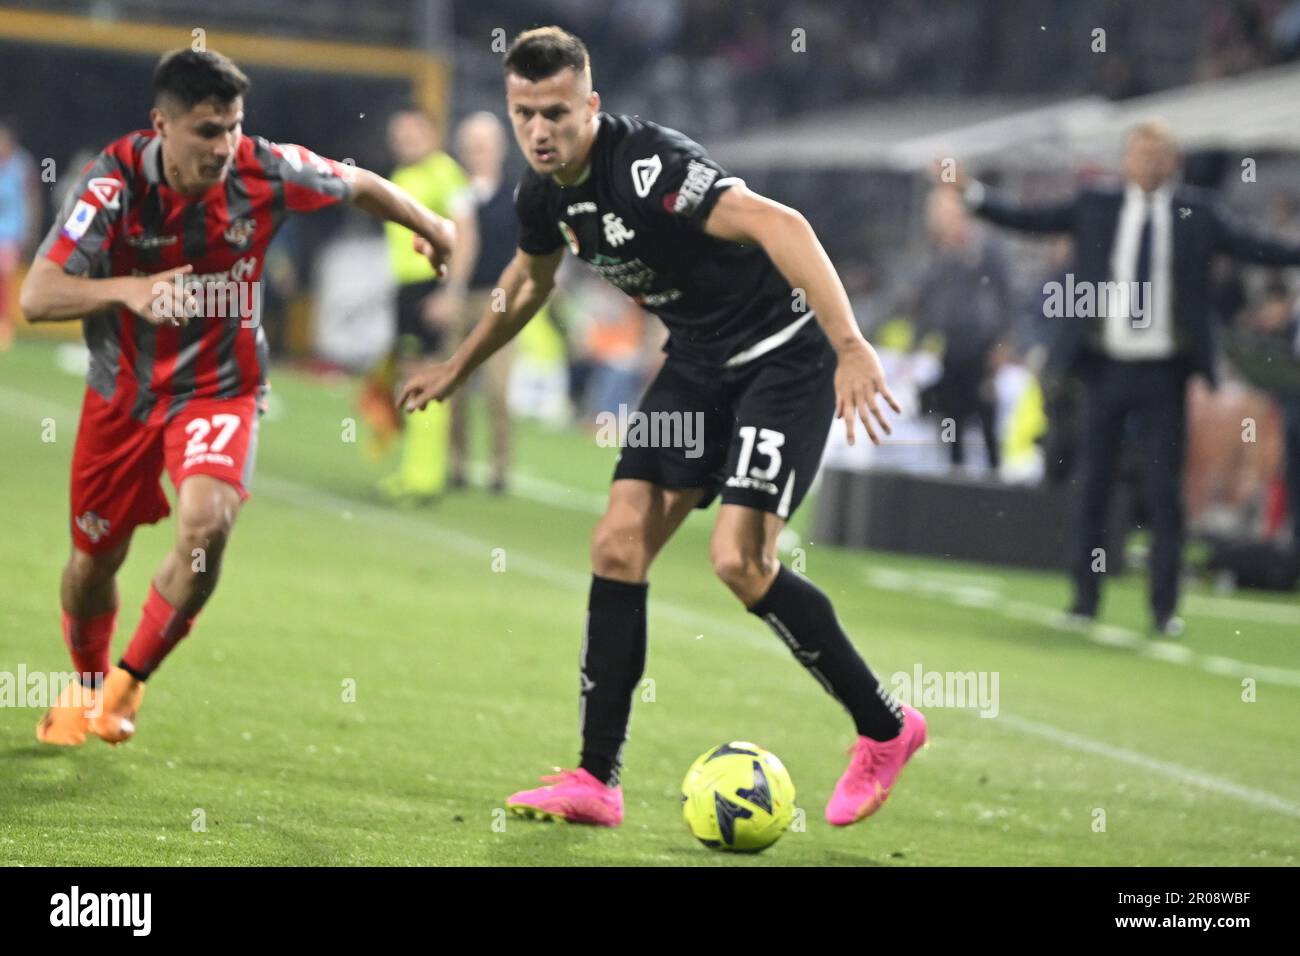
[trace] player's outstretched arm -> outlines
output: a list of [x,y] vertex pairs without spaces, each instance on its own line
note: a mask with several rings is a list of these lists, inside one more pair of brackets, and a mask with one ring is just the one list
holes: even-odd
[[381,220],[396,222],[415,233],[415,249],[428,258],[436,270],[441,273],[451,257],[456,241],[456,228],[450,221],[434,213],[404,189],[368,170],[357,168],[350,193],[352,204]]
[[125,276],[106,278],[90,278],[67,274],[58,264],[43,256],[38,256],[25,277],[20,293],[20,308],[30,322],[42,322],[76,320],[98,312],[124,307],[154,325],[186,325],[187,321],[184,296],[174,279],[192,271],[192,266],[188,264],[149,276]]
[[967,175],[962,167],[949,158],[934,162],[930,173],[937,189],[955,189],[970,212],[997,225],[1034,233],[1053,233],[1070,232],[1074,227],[1076,219],[1077,196],[1064,201],[1022,206]]
[[892,430],[877,400],[878,395],[896,412],[902,411],[886,384],[884,373],[874,349],[862,336],[841,281],[809,223],[801,213],[755,193],[738,183],[721,194],[705,224],[705,232],[721,239],[759,244],[793,288],[805,291],[808,304],[837,353],[836,390],[836,417],[844,420],[848,443],[855,442],[855,418],[861,420],[872,443],[880,444],[876,424],[888,435]]
[[1272,266],[1300,266],[1300,244],[1267,235],[1246,226],[1216,205],[1211,207],[1216,247],[1222,252],[1244,262]]
[[404,384],[397,404],[410,412],[425,408],[432,401],[441,401],[449,396],[488,358],[512,339],[545,303],[554,287],[554,277],[563,256],[562,249],[548,255],[536,256],[517,250],[515,257],[502,273],[487,310],[449,361],[427,365],[418,371]]

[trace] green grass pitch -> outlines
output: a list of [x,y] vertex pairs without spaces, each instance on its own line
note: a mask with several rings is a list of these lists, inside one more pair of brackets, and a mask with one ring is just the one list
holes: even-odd
[[[115,750],[94,739],[72,752],[39,747],[32,736],[39,709],[0,706],[0,865],[188,864],[1149,865],[1295,864],[1300,850],[1300,609],[1292,596],[1189,594],[1186,640],[1153,652],[1130,638],[1145,625],[1140,577],[1110,583],[1103,634],[1094,640],[1043,623],[1067,598],[1062,577],[827,548],[804,538],[805,572],[831,595],[846,626],[877,673],[972,671],[999,675],[998,715],[984,719],[972,708],[927,707],[933,745],[908,766],[886,808],[863,824],[837,831],[821,813],[853,738],[847,718],[768,631],[734,602],[707,565],[708,514],[693,516],[652,571],[649,662],[626,751],[626,824],[615,832],[504,818],[504,798],[553,766],[575,762],[577,662],[588,575],[587,544],[615,455],[580,433],[521,429],[518,494],[500,499],[472,489],[421,511],[392,511],[369,498],[376,471],[343,436],[356,386],[280,370],[273,377],[275,406],[262,425],[254,492],[235,529],[221,585],[194,632],[152,679],[135,740]],[[68,670],[58,628],[57,579],[67,551],[67,482],[82,382],[57,366],[54,346],[26,342],[0,359],[0,672]],[[714,743],[752,739],[778,753],[792,771],[804,822],[765,854],[745,859],[706,851],[686,834],[676,794],[690,761]],[[140,530],[120,580],[123,602],[114,657],[134,629],[149,579],[175,532],[167,522]]]

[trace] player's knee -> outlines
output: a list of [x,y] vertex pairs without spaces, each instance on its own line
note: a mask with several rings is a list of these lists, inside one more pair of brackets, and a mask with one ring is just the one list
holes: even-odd
[[117,548],[94,555],[74,547],[64,575],[76,585],[85,588],[95,588],[103,585],[114,577],[124,560],[127,552],[125,544]]
[[646,572],[646,552],[644,536],[635,525],[629,525],[623,522],[602,519],[594,531],[591,546],[591,556],[593,571],[598,576],[615,580],[634,582],[643,580]]
[[198,551],[210,556],[219,556],[228,541],[235,519],[235,509],[223,501],[215,499],[192,504],[183,509],[179,517],[179,542],[181,549],[192,554]]
[[759,549],[747,548],[733,542],[714,542],[711,551],[711,560],[716,576],[734,592],[744,599],[758,591],[760,595],[764,585],[776,570],[776,561]]

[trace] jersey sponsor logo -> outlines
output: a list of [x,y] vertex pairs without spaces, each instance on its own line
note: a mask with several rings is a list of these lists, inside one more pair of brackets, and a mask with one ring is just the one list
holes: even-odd
[[660,292],[635,296],[634,301],[649,308],[657,308],[671,303],[681,298],[682,294],[679,289],[669,289]]
[[135,235],[128,234],[125,238],[125,242],[132,247],[142,249],[152,249],[171,245],[178,241],[178,237],[174,235],[161,235],[157,236]]
[[657,273],[638,258],[626,261],[598,253],[589,263],[595,272],[604,279],[630,296],[637,304],[652,308],[666,305],[683,297],[681,290],[674,288],[653,292],[648,291],[657,281]]
[[[219,272],[185,275],[176,277],[177,281],[185,288],[212,283],[221,283],[229,281],[242,282],[250,280],[257,273],[259,260],[257,256],[245,256],[235,261],[229,269]],[[152,273],[137,269],[132,269],[132,276],[146,276]]]
[[580,256],[580,246],[576,235],[573,230],[567,223],[561,221],[557,223],[560,232],[569,250],[576,256]]
[[63,234],[75,242],[80,240],[84,235],[98,212],[98,207],[84,200],[78,200],[69,218],[62,229]]
[[627,228],[619,217],[612,212],[605,214],[602,219],[605,241],[616,248],[620,246],[625,242],[635,237],[635,231]]
[[583,213],[593,213],[597,212],[597,206],[595,202],[590,201],[578,202],[567,207],[567,215],[572,216]]
[[247,247],[256,230],[256,221],[251,218],[241,218],[231,222],[228,228],[223,233],[225,240],[233,246],[239,249]]
[[636,160],[631,165],[631,173],[635,192],[641,198],[646,198],[649,194],[651,188],[662,170],[662,162],[659,155],[655,153],[652,157]]
[[123,181],[110,177],[97,177],[89,180],[87,188],[98,201],[103,209],[118,209],[120,205],[120,198],[123,188]]
[[673,212],[679,215],[688,214],[698,207],[710,187],[719,175],[717,170],[697,160],[691,160],[684,180],[674,201]]
[[589,262],[592,267],[601,277],[629,295],[650,288],[656,279],[656,273],[638,258],[627,261],[597,253]]
[[734,475],[727,478],[726,487],[748,490],[758,490],[774,496],[779,492],[775,483],[768,481],[747,476],[738,476]]
[[[256,256],[246,256],[234,261],[229,272],[229,278],[235,281],[246,281],[252,278],[257,271],[258,265],[258,260]],[[224,278],[225,274],[217,274],[217,278]]]
[[92,543],[97,543],[109,533],[111,525],[110,521],[101,517],[92,511],[87,511],[75,519],[76,525]]

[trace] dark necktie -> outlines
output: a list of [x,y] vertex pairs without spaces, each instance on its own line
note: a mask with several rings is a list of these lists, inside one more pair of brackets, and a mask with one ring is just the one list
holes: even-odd
[[[1135,280],[1140,283],[1148,283],[1151,278],[1151,273],[1153,217],[1152,212],[1152,200],[1144,195],[1142,202],[1143,220],[1139,240],[1136,265]],[[1147,293],[1143,292],[1144,298]]]

